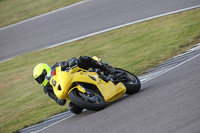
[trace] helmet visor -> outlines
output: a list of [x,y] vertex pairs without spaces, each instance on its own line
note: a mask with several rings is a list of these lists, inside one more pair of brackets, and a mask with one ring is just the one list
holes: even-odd
[[41,75],[35,79],[39,84],[42,84],[45,79],[46,74],[47,76],[47,71],[44,69]]

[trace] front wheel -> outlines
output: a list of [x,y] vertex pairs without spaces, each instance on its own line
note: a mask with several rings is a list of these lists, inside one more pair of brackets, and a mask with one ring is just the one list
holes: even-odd
[[105,108],[106,104],[105,99],[104,101],[103,97],[91,90],[87,90],[86,94],[81,92],[77,90],[79,89],[74,89],[69,93],[69,97],[73,103],[77,105],[82,108],[84,108],[90,110],[97,111],[101,110]]
[[141,83],[137,76],[136,76],[133,74],[125,70],[119,68],[115,68],[115,72],[116,74],[119,73],[123,73],[123,74],[122,76],[118,78],[118,82],[119,81],[125,85],[126,89],[126,94],[133,94],[139,91],[141,87]]

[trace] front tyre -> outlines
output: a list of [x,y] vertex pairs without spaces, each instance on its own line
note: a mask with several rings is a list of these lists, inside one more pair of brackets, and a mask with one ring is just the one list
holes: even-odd
[[101,110],[105,108],[106,104],[105,100],[98,94],[93,91],[89,90],[85,93],[83,93],[79,91],[77,90],[79,89],[74,89],[69,93],[69,97],[73,103],[82,108],[84,108],[90,110],[97,111]]

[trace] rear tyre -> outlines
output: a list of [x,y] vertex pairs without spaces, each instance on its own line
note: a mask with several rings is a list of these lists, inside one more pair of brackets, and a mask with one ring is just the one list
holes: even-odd
[[103,97],[91,90],[87,90],[87,92],[85,93],[79,92],[78,89],[74,89],[69,93],[69,97],[73,103],[82,108],[84,108],[90,110],[97,111],[101,110],[105,108],[106,104],[105,99],[104,101]]
[[126,80],[121,82],[125,85],[126,89],[126,94],[132,94],[136,93],[140,90],[141,86],[141,83],[137,76],[136,76],[133,74],[125,70],[119,68],[115,68],[116,73],[118,72],[122,73],[120,72],[124,72],[126,74],[122,77],[126,77]]

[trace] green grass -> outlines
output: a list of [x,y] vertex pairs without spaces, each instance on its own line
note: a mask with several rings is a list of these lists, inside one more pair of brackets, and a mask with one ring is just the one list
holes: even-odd
[[163,62],[171,57],[181,53],[190,48],[195,44],[200,42],[200,8],[183,12],[159,18],[128,26],[101,34],[87,38],[57,47],[40,51],[34,52],[17,57],[15,59],[0,64],[0,101],[1,99],[0,108],[0,132],[10,132],[18,130],[24,127],[38,122],[50,116],[66,109],[66,107],[62,107],[56,104],[56,103],[43,93],[42,87],[35,82],[32,76],[32,71],[35,65],[41,62],[45,62],[51,65],[58,61],[67,60],[73,56],[78,57],[81,55],[86,55],[91,56],[96,55],[102,58],[104,62],[109,62],[111,65],[125,69],[139,75]]
[[81,1],[83,0],[0,0],[0,27],[2,27],[18,22],[35,16],[51,11],[77,2]]

